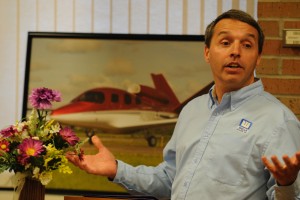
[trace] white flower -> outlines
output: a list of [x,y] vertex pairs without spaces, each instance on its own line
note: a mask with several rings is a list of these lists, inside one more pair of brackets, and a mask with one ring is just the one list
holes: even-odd
[[39,167],[35,167],[33,171],[34,176],[35,175],[39,173],[40,169]]
[[31,163],[29,163],[25,165],[25,169],[29,169],[31,165]]
[[34,178],[38,179],[39,177],[40,168],[39,167],[35,167],[33,171],[33,178]]
[[26,138],[29,138],[30,137],[28,132],[29,131],[25,130],[23,131],[22,131],[20,136],[22,140]]
[[16,126],[17,131],[19,132],[23,131],[25,125],[26,125],[23,121],[23,123],[17,123]]
[[60,125],[61,124],[57,123],[51,126],[50,134],[51,133],[57,133],[61,130]]
[[47,185],[52,179],[52,172],[43,172],[42,174],[41,172],[39,179],[43,185]]

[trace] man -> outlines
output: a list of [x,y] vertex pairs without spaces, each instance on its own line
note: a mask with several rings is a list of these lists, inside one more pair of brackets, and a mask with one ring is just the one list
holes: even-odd
[[300,198],[299,194],[298,175],[300,167],[300,123],[293,113],[289,110],[274,97],[263,91],[262,82],[254,77],[254,70],[260,61],[264,38],[263,32],[255,20],[245,12],[237,10],[231,10],[222,14],[208,26],[205,35],[205,59],[210,64],[215,83],[209,94],[196,98],[188,103],[181,112],[172,137],[164,149],[164,161],[156,167],[139,166],[133,167],[121,161],[115,161],[115,157],[101,143],[100,138],[93,136],[93,142],[99,150],[98,154],[84,156],[82,161],[75,155],[68,155],[68,159],[77,166],[89,173],[110,177],[113,182],[121,184],[130,191],[135,191],[161,198],[196,200],[237,199],[252,199],[256,200],[271,199],[284,200]]

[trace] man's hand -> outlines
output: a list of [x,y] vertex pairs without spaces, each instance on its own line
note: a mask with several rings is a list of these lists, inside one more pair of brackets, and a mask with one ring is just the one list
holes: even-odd
[[290,158],[289,156],[285,155],[282,158],[284,162],[285,163],[281,163],[277,157],[275,155],[271,157],[271,162],[264,156],[262,157],[262,161],[264,164],[272,174],[274,178],[275,178],[278,185],[283,186],[287,186],[292,184],[296,181],[300,167],[300,151],[298,151],[294,156]]
[[112,179],[114,178],[117,172],[117,164],[114,155],[102,144],[101,139],[96,136],[94,136],[91,138],[94,145],[98,150],[98,153],[94,155],[85,155],[84,154],[82,158],[80,158],[76,155],[69,153],[66,155],[67,159],[76,166],[85,171],[88,173],[98,175],[105,176]]

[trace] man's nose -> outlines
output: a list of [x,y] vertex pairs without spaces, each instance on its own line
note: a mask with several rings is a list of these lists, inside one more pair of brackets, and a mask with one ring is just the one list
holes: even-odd
[[241,47],[239,43],[237,42],[233,42],[235,43],[232,43],[231,50],[231,52],[230,56],[235,58],[240,57],[240,49]]

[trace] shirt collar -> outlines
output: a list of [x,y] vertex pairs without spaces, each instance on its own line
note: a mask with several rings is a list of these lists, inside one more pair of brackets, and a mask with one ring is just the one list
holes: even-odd
[[260,79],[256,79],[258,80],[251,84],[236,91],[229,92],[224,94],[221,102],[219,105],[217,98],[215,90],[215,84],[209,91],[209,100],[208,104],[209,108],[217,107],[230,108],[230,110],[233,110],[238,107],[250,97],[254,96],[260,93],[264,90],[263,85]]

